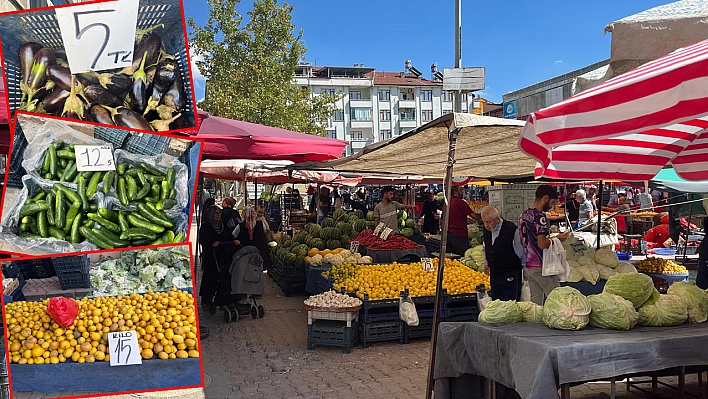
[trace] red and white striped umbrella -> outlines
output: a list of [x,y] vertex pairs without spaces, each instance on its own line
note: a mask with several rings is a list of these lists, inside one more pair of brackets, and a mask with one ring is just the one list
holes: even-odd
[[664,56],[559,103],[531,114],[522,132],[519,144],[520,150],[538,161],[535,176],[562,179],[619,179],[627,181],[645,181],[651,179],[670,161],[678,175],[687,180],[708,180],[708,39]]

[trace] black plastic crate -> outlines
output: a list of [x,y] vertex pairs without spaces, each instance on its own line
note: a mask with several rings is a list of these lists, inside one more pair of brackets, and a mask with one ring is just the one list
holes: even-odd
[[14,188],[22,188],[22,177],[27,174],[25,170],[22,166],[23,156],[25,150],[28,145],[26,137],[19,124],[15,124],[15,128],[14,139],[8,167],[7,168],[7,186]]
[[130,132],[124,130],[113,128],[100,127],[96,127],[94,131],[94,137],[107,142],[113,144],[114,148],[122,148],[125,144],[127,139],[130,135]]
[[12,292],[9,296],[11,297],[13,301],[25,301],[25,297],[22,290],[26,283],[25,279],[17,266],[12,263],[3,263],[2,271],[4,276],[8,278],[17,278],[19,285]]
[[56,274],[49,259],[43,259],[19,260],[13,262],[19,269],[25,279],[40,279],[49,278],[55,276]]
[[410,342],[411,339],[420,338],[429,338],[432,336],[433,324],[433,317],[419,317],[419,324],[416,326],[410,326],[403,322],[404,330],[404,341],[406,344]]
[[358,340],[358,327],[356,322],[352,322],[352,327],[347,327],[345,321],[319,320],[315,320],[312,325],[308,325],[308,339],[307,344],[308,350],[312,350],[314,345],[320,345],[344,347],[347,354],[350,353],[353,346],[355,346]]
[[[12,113],[19,108],[22,95],[19,84],[21,77],[18,55],[19,48],[25,43],[31,41],[37,42],[49,48],[56,49],[63,48],[63,42],[55,11],[51,9],[42,9],[30,13],[12,14],[7,14],[0,17],[0,29],[3,33],[2,42],[6,78],[10,109]],[[137,29],[145,29],[160,24],[164,24],[164,28],[159,28],[154,31],[160,35],[162,39],[164,50],[174,56],[179,66],[187,97],[187,103],[185,109],[182,113],[188,120],[191,126],[195,126],[194,111],[195,106],[192,102],[192,90],[189,73],[184,32],[185,24],[183,20],[181,5],[178,0],[140,0],[138,12]]]
[[304,279],[289,279],[284,276],[281,271],[276,269],[271,275],[275,282],[281,289],[286,296],[305,294],[306,280]]
[[284,277],[291,280],[306,279],[307,275],[306,267],[304,266],[301,267],[288,265],[283,265],[283,268],[281,270]]
[[136,133],[128,136],[123,149],[127,151],[135,154],[151,156],[157,155],[165,152],[168,148],[171,141],[171,137],[149,134]]
[[59,280],[62,290],[66,290],[76,288],[89,288],[91,287],[89,274],[81,272],[67,272],[59,275]]
[[360,341],[362,348],[366,348],[368,344],[373,342],[394,341],[398,340],[400,344],[404,343],[405,337],[403,329],[403,323],[399,320],[393,321],[370,323],[361,323],[360,332]]
[[80,272],[88,274],[89,270],[89,260],[88,255],[78,255],[76,256],[69,256],[57,257],[50,259],[58,276],[67,273]]

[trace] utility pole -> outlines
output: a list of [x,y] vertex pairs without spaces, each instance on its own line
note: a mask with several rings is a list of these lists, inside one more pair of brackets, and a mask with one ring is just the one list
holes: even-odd
[[[461,42],[462,38],[461,33],[462,26],[461,17],[461,0],[455,0],[455,68],[462,68],[462,47]],[[454,112],[462,112],[462,91],[458,90],[455,94],[454,108]]]

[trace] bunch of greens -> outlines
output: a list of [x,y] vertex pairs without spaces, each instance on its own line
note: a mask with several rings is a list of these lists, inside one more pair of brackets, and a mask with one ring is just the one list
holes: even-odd
[[165,291],[174,288],[190,288],[192,284],[192,278],[189,249],[185,245],[165,248],[124,251],[119,259],[106,259],[101,257],[98,264],[90,270],[90,281],[95,290],[94,296],[108,296],[129,293],[144,293],[149,290],[158,291]]

